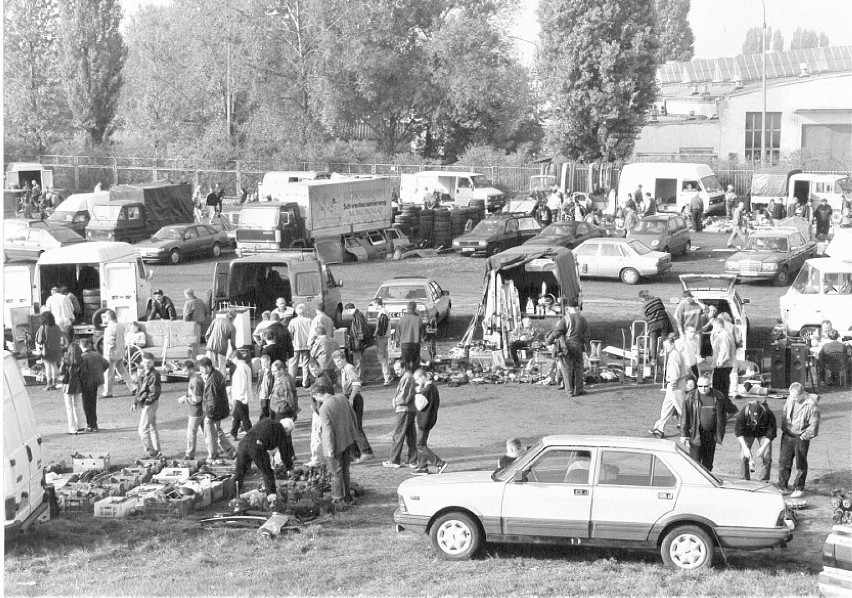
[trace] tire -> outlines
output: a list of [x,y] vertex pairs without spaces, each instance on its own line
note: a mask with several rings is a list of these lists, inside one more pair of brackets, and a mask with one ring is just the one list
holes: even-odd
[[175,265],[179,264],[181,260],[181,256],[179,250],[175,248],[170,252],[169,257],[169,264]]
[[96,330],[102,330],[105,328],[102,323],[102,317],[101,319],[102,314],[106,312],[108,308],[101,308],[94,312],[91,320],[93,325]]
[[212,254],[214,258],[218,258],[221,256],[222,250],[221,245],[217,242],[218,243],[214,243],[212,250]]
[[636,285],[640,280],[640,276],[638,272],[633,268],[624,268],[620,274],[620,277],[623,283],[630,285]]
[[667,567],[677,570],[696,570],[712,567],[714,547],[713,541],[709,535],[699,527],[691,525],[681,525],[670,530],[663,539],[660,549],[662,560]]
[[443,560],[458,561],[467,560],[474,556],[479,549],[482,541],[482,535],[478,523],[466,514],[458,512],[450,512],[438,518],[431,527],[429,533],[432,546],[437,555]]
[[780,270],[773,279],[773,285],[779,287],[786,286],[789,281],[789,274],[786,267]]

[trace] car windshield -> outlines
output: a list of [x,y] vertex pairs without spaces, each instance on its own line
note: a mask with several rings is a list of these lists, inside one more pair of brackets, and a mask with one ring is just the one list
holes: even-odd
[[74,240],[81,239],[82,237],[71,229],[65,228],[58,229],[49,231],[50,236],[54,238],[57,242],[62,242]]
[[667,224],[665,221],[655,220],[643,220],[638,223],[638,226],[631,231],[635,233],[658,234],[665,233]]
[[768,251],[773,252],[786,253],[788,248],[788,241],[786,237],[751,236],[748,240],[744,250],[751,251]]
[[396,301],[425,300],[427,296],[425,287],[416,286],[390,285],[383,285],[379,290],[376,296],[382,298],[383,300]]
[[47,219],[47,221],[52,222],[72,222],[76,211],[62,211],[54,211]]
[[490,234],[501,233],[505,230],[506,222],[505,220],[484,220],[479,222],[473,230],[473,232]]
[[516,471],[525,466],[529,462],[533,455],[539,453],[544,443],[540,440],[529,448],[510,465],[504,469],[495,471],[492,475],[492,479],[496,481],[507,481],[511,479]]
[[644,255],[652,252],[652,250],[642,243],[634,240],[635,241],[629,241],[628,245],[636,251],[640,255]]
[[828,279],[828,275],[822,272],[818,269],[806,263],[801,269],[792,286],[793,290],[801,294],[824,294],[829,292]]
[[183,227],[162,227],[152,238],[155,240],[182,240],[185,230]]
[[100,220],[113,221],[119,219],[123,205],[100,205],[98,206],[94,206],[93,211],[93,219]]
[[713,194],[722,193],[723,190],[716,176],[717,175],[707,175],[709,176],[701,177],[701,181],[705,189],[708,194]]
[[562,223],[552,224],[544,228],[539,234],[543,236],[547,235],[562,236],[574,236],[576,229],[576,222],[574,223]]
[[489,179],[483,175],[477,175],[470,177],[473,182],[475,188],[492,187],[493,183]]
[[250,209],[244,209],[239,218],[240,226],[246,227],[263,228],[274,228],[281,224],[288,224],[288,215],[282,212],[278,206],[270,206],[268,207],[253,207]]

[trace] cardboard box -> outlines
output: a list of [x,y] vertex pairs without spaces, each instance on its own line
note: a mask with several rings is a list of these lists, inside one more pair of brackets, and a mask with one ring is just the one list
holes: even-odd
[[110,455],[108,454],[99,454],[77,457],[73,457],[73,473],[81,473],[95,469],[103,469],[108,470],[110,466]]

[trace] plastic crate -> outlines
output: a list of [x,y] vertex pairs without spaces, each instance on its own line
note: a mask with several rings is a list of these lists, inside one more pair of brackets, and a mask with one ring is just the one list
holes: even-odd
[[235,460],[231,460],[221,459],[222,460],[217,460],[213,463],[207,463],[199,470],[202,472],[209,472],[218,475],[233,474],[235,470]]
[[58,501],[61,512],[68,514],[89,514],[94,512],[94,503],[101,498],[89,495],[78,496],[76,495],[58,495]]
[[73,469],[74,473],[81,473],[95,469],[101,469],[108,470],[110,466],[110,454],[102,454],[100,455],[90,455],[86,457],[73,457]]
[[148,482],[152,479],[153,473],[149,467],[131,467],[123,468],[118,474],[123,477],[131,478],[132,477],[137,480],[137,485],[144,484]]
[[168,467],[161,470],[161,471],[153,476],[153,480],[158,483],[169,484],[185,482],[189,479],[191,472],[189,468],[175,467]]
[[183,497],[179,498],[160,500],[145,499],[143,502],[144,514],[149,515],[172,517],[182,517],[191,513],[195,509],[196,499],[193,497]]
[[158,483],[148,483],[140,485],[129,490],[127,494],[128,496],[151,497],[161,494],[165,491],[167,485]]
[[165,461],[161,459],[139,459],[135,462],[134,466],[148,469],[152,475],[160,472],[163,468],[165,464]]
[[138,505],[138,501],[136,497],[122,497],[112,496],[100,500],[94,503],[94,517],[107,518],[119,518],[126,517],[137,511]]

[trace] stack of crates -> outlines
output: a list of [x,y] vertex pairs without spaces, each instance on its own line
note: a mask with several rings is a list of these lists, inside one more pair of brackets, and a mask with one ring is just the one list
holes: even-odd
[[94,517],[101,518],[121,518],[129,516],[138,511],[138,502],[137,498],[132,496],[127,497],[111,496],[94,502]]

